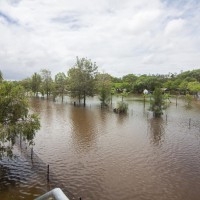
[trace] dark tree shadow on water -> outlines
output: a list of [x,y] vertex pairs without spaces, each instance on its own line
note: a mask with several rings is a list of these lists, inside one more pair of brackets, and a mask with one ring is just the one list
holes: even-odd
[[150,127],[149,125],[150,135],[150,142],[154,145],[158,146],[161,145],[164,141],[165,129],[164,125],[165,125],[163,118],[152,118],[148,120]]

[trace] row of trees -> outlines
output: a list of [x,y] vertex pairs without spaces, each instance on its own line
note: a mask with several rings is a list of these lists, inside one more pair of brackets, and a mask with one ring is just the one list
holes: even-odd
[[57,96],[61,96],[63,102],[63,100],[65,95],[69,95],[73,98],[77,100],[80,105],[82,101],[84,106],[86,105],[86,96],[92,96],[98,94],[103,105],[106,105],[109,101],[112,94],[112,77],[108,74],[98,73],[98,66],[90,60],[83,58],[79,59],[78,57],[74,66],[68,70],[67,74],[60,72],[56,74],[54,79],[52,79],[51,72],[46,69],[41,70],[40,73],[35,73],[29,78],[19,81],[19,84],[25,88],[27,92],[32,92],[36,97],[40,92],[44,96],[45,94],[48,100],[50,94],[54,98]]
[[[174,74],[170,73],[166,75],[148,75],[144,74],[144,75],[137,76],[133,74],[129,74],[120,78],[114,77],[108,74],[98,72],[98,66],[90,60],[83,58],[79,59],[78,56],[75,65],[69,69],[67,73],[60,72],[56,74],[54,79],[53,79],[50,71],[46,69],[41,70],[39,73],[35,73],[30,77],[19,82],[28,92],[32,92],[36,97],[40,92],[43,96],[46,95],[48,99],[51,94],[54,98],[59,95],[63,100],[65,95],[69,95],[74,98],[80,103],[83,102],[84,107],[86,103],[86,97],[89,96],[98,95],[102,105],[106,105],[111,100],[114,93],[120,93],[122,94],[126,92],[132,93],[136,93],[141,94],[145,89],[152,92],[157,88],[165,88],[169,93],[174,94],[197,94],[198,91],[200,91],[200,69],[189,71],[183,72],[179,74]],[[0,77],[1,81],[2,74],[1,72]]]
[[120,78],[113,78],[114,85],[119,88],[119,90],[122,88],[126,88],[126,90],[135,93],[141,93],[146,89],[150,91],[154,91],[157,87],[163,88],[167,88],[170,93],[174,94],[178,93],[182,94],[191,93],[195,94],[196,92],[200,91],[200,69],[196,69],[198,70],[195,70],[183,72],[179,74],[174,74],[170,73],[167,75],[146,75],[146,74],[139,76],[137,76],[133,74],[129,74]]

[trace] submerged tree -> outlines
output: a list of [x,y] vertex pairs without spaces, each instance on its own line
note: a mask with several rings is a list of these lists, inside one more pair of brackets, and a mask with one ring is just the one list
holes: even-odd
[[0,84],[0,158],[7,155],[12,153],[12,146],[15,142],[15,138],[17,135],[21,135],[23,139],[28,141],[30,145],[31,144],[33,143],[33,139],[36,131],[40,128],[40,124],[38,116],[34,114],[29,114],[29,111],[28,100],[25,96],[25,91],[23,87],[15,84],[11,82],[5,82]]
[[42,81],[42,78],[40,74],[36,73],[35,72],[32,76],[31,81],[31,85],[32,91],[37,97],[40,90]]
[[121,99],[121,101],[118,101],[117,104],[116,108],[114,108],[114,112],[119,113],[127,113],[128,109],[128,103],[124,102],[124,97],[127,97],[128,95],[128,91],[127,93],[125,89],[124,88],[123,92],[120,93]]
[[127,103],[123,101],[119,101],[118,103],[117,101],[117,105],[115,109],[114,107],[114,112],[119,113],[119,114],[122,113],[127,113],[128,109],[128,103]]
[[164,97],[163,99],[162,90],[160,88],[156,88],[153,93],[153,100],[151,102],[150,110],[152,110],[154,114],[155,117],[160,117],[163,113]]
[[41,91],[42,93],[47,95],[47,100],[48,98],[51,93],[52,89],[52,85],[53,81],[51,77],[51,71],[47,70],[48,69],[45,69],[41,70],[41,76],[42,80]]
[[87,58],[83,58],[79,59],[77,56],[77,60],[75,66],[68,70],[68,86],[71,96],[75,98],[78,98],[79,102],[83,99],[84,103],[83,103],[85,107],[86,104],[86,96],[93,96],[95,91],[95,75],[96,77],[98,67],[97,67],[96,63],[92,63],[91,60],[85,59]]
[[102,106],[107,106],[110,100],[111,94],[111,90],[112,86],[111,77],[109,74],[104,74],[104,73],[102,74],[97,74],[96,78],[97,82],[97,90],[99,97]]
[[185,96],[185,100],[187,104],[187,107],[191,107],[192,97],[190,94],[186,94]]
[[67,77],[66,76],[63,72],[61,74],[61,72],[57,74],[56,73],[55,80],[55,87],[57,95],[60,95],[62,99],[62,103],[63,101],[66,88]]

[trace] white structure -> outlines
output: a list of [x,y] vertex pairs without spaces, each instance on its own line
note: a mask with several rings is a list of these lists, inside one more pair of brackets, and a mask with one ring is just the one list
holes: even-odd
[[69,200],[65,195],[60,188],[56,188],[52,190],[37,198],[34,200],[47,200],[51,199],[58,200]]
[[200,99],[200,90],[197,94],[197,98]]
[[148,94],[149,93],[147,89],[144,89],[143,94]]

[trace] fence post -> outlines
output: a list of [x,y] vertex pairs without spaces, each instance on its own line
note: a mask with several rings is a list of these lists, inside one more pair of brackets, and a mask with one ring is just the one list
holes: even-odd
[[49,183],[49,163],[47,166],[47,180]]
[[31,149],[31,161],[33,158],[33,146]]

